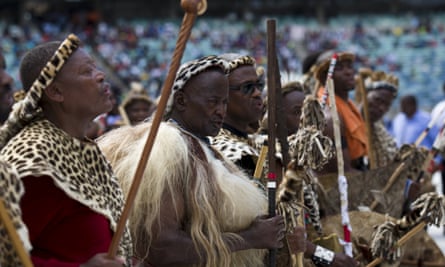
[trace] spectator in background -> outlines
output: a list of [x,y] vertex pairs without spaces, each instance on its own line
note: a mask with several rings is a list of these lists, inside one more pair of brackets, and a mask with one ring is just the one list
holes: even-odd
[[[416,96],[412,95],[404,95],[400,101],[400,111],[394,118],[389,132],[394,136],[398,147],[402,146],[404,144],[414,144],[421,134],[427,127],[432,118],[431,114],[425,111],[418,109]],[[432,147],[435,138],[439,131],[437,125],[434,125],[423,140],[419,145],[423,146],[429,149]]]
[[2,53],[0,51],[0,126],[6,120],[11,110],[11,109],[13,102],[13,78],[6,71],[6,64],[5,59]]
[[151,116],[156,109],[156,105],[154,101],[150,98],[145,90],[140,83],[133,82],[131,85],[131,90],[130,90],[119,108],[119,111],[124,121],[124,124],[134,125],[143,121]]

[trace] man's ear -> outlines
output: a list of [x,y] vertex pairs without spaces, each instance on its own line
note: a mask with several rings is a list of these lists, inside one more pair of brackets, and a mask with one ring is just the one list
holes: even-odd
[[64,98],[64,96],[61,89],[57,86],[57,84],[53,82],[44,90],[45,95],[51,100],[57,102],[63,102]]
[[186,105],[187,101],[187,97],[182,90],[178,91],[174,94],[174,106],[176,110],[181,111],[185,110]]

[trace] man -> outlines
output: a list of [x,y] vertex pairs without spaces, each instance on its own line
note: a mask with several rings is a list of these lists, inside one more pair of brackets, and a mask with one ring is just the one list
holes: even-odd
[[0,126],[6,120],[11,110],[11,109],[13,102],[12,94],[13,88],[13,79],[6,71],[6,64],[5,59],[2,53],[0,51]]
[[[332,77],[334,82],[336,105],[340,121],[341,138],[343,150],[344,162],[344,169],[346,172],[354,170],[359,170],[363,171],[367,169],[367,141],[365,123],[359,111],[353,102],[349,98],[349,92],[355,88],[355,70],[353,65],[355,58],[354,54],[346,52],[337,53],[338,57]],[[315,88],[320,101],[323,101],[326,88],[324,86],[326,82],[327,74],[331,58],[334,53],[333,51],[328,51],[323,53],[318,57],[314,73],[320,87]],[[330,111],[327,114],[327,135],[334,140],[332,118]],[[330,165],[329,163],[323,172],[337,172],[336,163],[336,157],[334,157]],[[327,100],[326,105],[330,102]]]
[[151,114],[156,110],[156,105],[154,101],[150,98],[145,90],[140,83],[133,82],[131,85],[131,89],[128,93],[120,106],[121,117],[126,118],[128,124],[133,125],[141,122],[151,116]]
[[[298,155],[296,142],[297,138],[297,132],[299,129],[301,117],[303,110],[303,105],[307,92],[302,83],[294,81],[296,82],[283,82],[281,90],[283,114],[285,117],[289,146],[289,153],[291,157]],[[333,267],[340,266],[356,266],[356,261],[352,258],[343,253],[332,251],[322,246],[317,245],[308,240],[306,242],[306,250],[304,254],[305,258],[314,262],[327,261],[328,265]],[[316,195],[311,191],[318,187],[315,184],[305,185],[304,201],[306,220],[312,224],[311,229],[315,228],[315,225],[320,223],[318,204],[313,202],[318,202]],[[282,184],[278,188],[278,193],[279,195],[281,190],[285,191],[289,189],[292,191],[283,180]],[[280,266],[285,266],[286,262],[283,258]],[[323,257],[330,255],[330,257],[325,258]],[[266,117],[263,121],[264,123],[267,119]]]
[[[28,228],[32,249],[30,253],[34,266],[52,267],[59,266],[75,266],[90,267],[103,266],[112,267],[123,266],[124,260],[114,257],[108,259],[107,252],[123,207],[123,199],[121,190],[106,160],[95,143],[84,137],[90,122],[98,115],[111,109],[109,86],[103,72],[99,70],[90,55],[83,49],[78,47],[80,42],[76,36],[72,35],[62,42],[51,42],[40,45],[27,52],[20,65],[20,77],[27,96],[15,104],[12,115],[0,129],[0,155],[15,169],[24,185],[25,192],[20,203],[24,222]],[[119,255],[126,258],[125,263],[131,264],[131,243],[129,232],[125,231],[119,246]]]
[[250,124],[259,122],[263,114],[263,103],[262,92],[264,88],[264,80],[259,77],[256,71],[256,63],[253,57],[237,54],[224,54],[220,56],[227,61],[231,65],[231,70],[229,74],[229,100],[227,108],[227,113],[222,128],[216,137],[211,140],[212,146],[218,150],[225,156],[232,161],[252,177],[255,170],[258,153],[254,147],[253,141],[249,139],[248,133]]
[[394,137],[389,133],[384,124],[383,119],[384,115],[389,111],[393,102],[397,95],[398,87],[398,79],[396,76],[380,71],[370,72],[364,81],[369,113],[369,120],[371,132],[371,138],[372,142],[370,147],[375,155],[375,168],[384,167],[393,162],[395,156],[397,152],[397,146]]
[[[177,73],[165,115],[168,121],[161,124],[136,197],[134,209],[130,217],[130,227],[135,239],[135,255],[146,264],[157,266],[193,266],[197,265],[209,267],[220,266],[263,266],[265,250],[281,247],[284,236],[284,222],[281,216],[265,217],[267,201],[262,192],[250,182],[246,176],[234,165],[225,161],[219,153],[211,148],[207,136],[215,136],[221,128],[226,111],[228,88],[227,72],[229,67],[225,61],[214,55],[184,64]],[[129,191],[138,159],[150,127],[150,122],[130,127],[124,127],[111,131],[100,138],[99,145],[110,160],[123,186],[125,193]]]
[[[404,95],[400,101],[400,111],[394,118],[389,132],[394,136],[399,147],[405,144],[414,144],[423,131],[427,129],[428,125],[431,120],[431,114],[418,108],[417,103],[417,98],[413,95]],[[425,137],[420,144],[430,150],[439,131],[437,125],[433,125]]]

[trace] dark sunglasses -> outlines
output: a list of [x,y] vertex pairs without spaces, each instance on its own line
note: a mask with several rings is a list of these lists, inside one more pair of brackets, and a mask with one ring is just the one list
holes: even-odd
[[228,87],[232,90],[237,90],[242,92],[243,94],[248,95],[252,94],[253,93],[255,89],[257,89],[261,92],[264,90],[265,84],[264,82],[259,81],[257,82],[247,82],[237,86],[230,86]]

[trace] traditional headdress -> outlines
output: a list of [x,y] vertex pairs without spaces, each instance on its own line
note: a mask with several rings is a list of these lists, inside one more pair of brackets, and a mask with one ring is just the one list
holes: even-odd
[[[316,79],[323,84],[324,84],[325,80],[322,80],[324,75],[327,71],[329,67],[331,58],[335,51],[331,50],[330,50],[320,54],[320,55],[317,59],[316,63],[315,63],[313,72]],[[337,55],[337,61],[349,60],[353,61],[355,60],[355,56],[353,53],[347,52],[338,52]]]
[[210,68],[216,67],[222,69],[224,73],[228,73],[230,69],[229,64],[223,59],[217,56],[212,55],[210,56],[202,57],[202,58],[185,63],[182,65],[177,73],[172,89],[172,93],[171,93],[167,103],[164,115],[164,119],[169,117],[173,107],[173,102],[174,96],[177,91],[182,90],[186,83],[194,76]]
[[[219,56],[220,57],[225,60],[229,64],[230,68],[230,72],[231,72],[241,66],[246,65],[250,65],[255,66],[256,62],[254,58],[250,56],[246,55],[243,55],[235,53],[227,53]],[[260,76],[260,75],[264,75],[264,69],[259,68],[258,70],[257,68],[257,75]]]
[[382,71],[376,71],[371,73],[364,81],[366,89],[369,91],[372,90],[378,90],[383,89],[388,90],[394,94],[395,97],[397,94],[399,84],[398,79],[395,75],[391,74],[388,74]]
[[0,149],[16,134],[25,126],[34,119],[38,117],[43,113],[39,104],[43,91],[49,85],[53,82],[57,74],[67,61],[80,45],[80,40],[74,34],[70,34],[60,45],[51,58],[42,70],[26,94],[24,98],[13,105],[12,110],[7,120],[0,129]]

